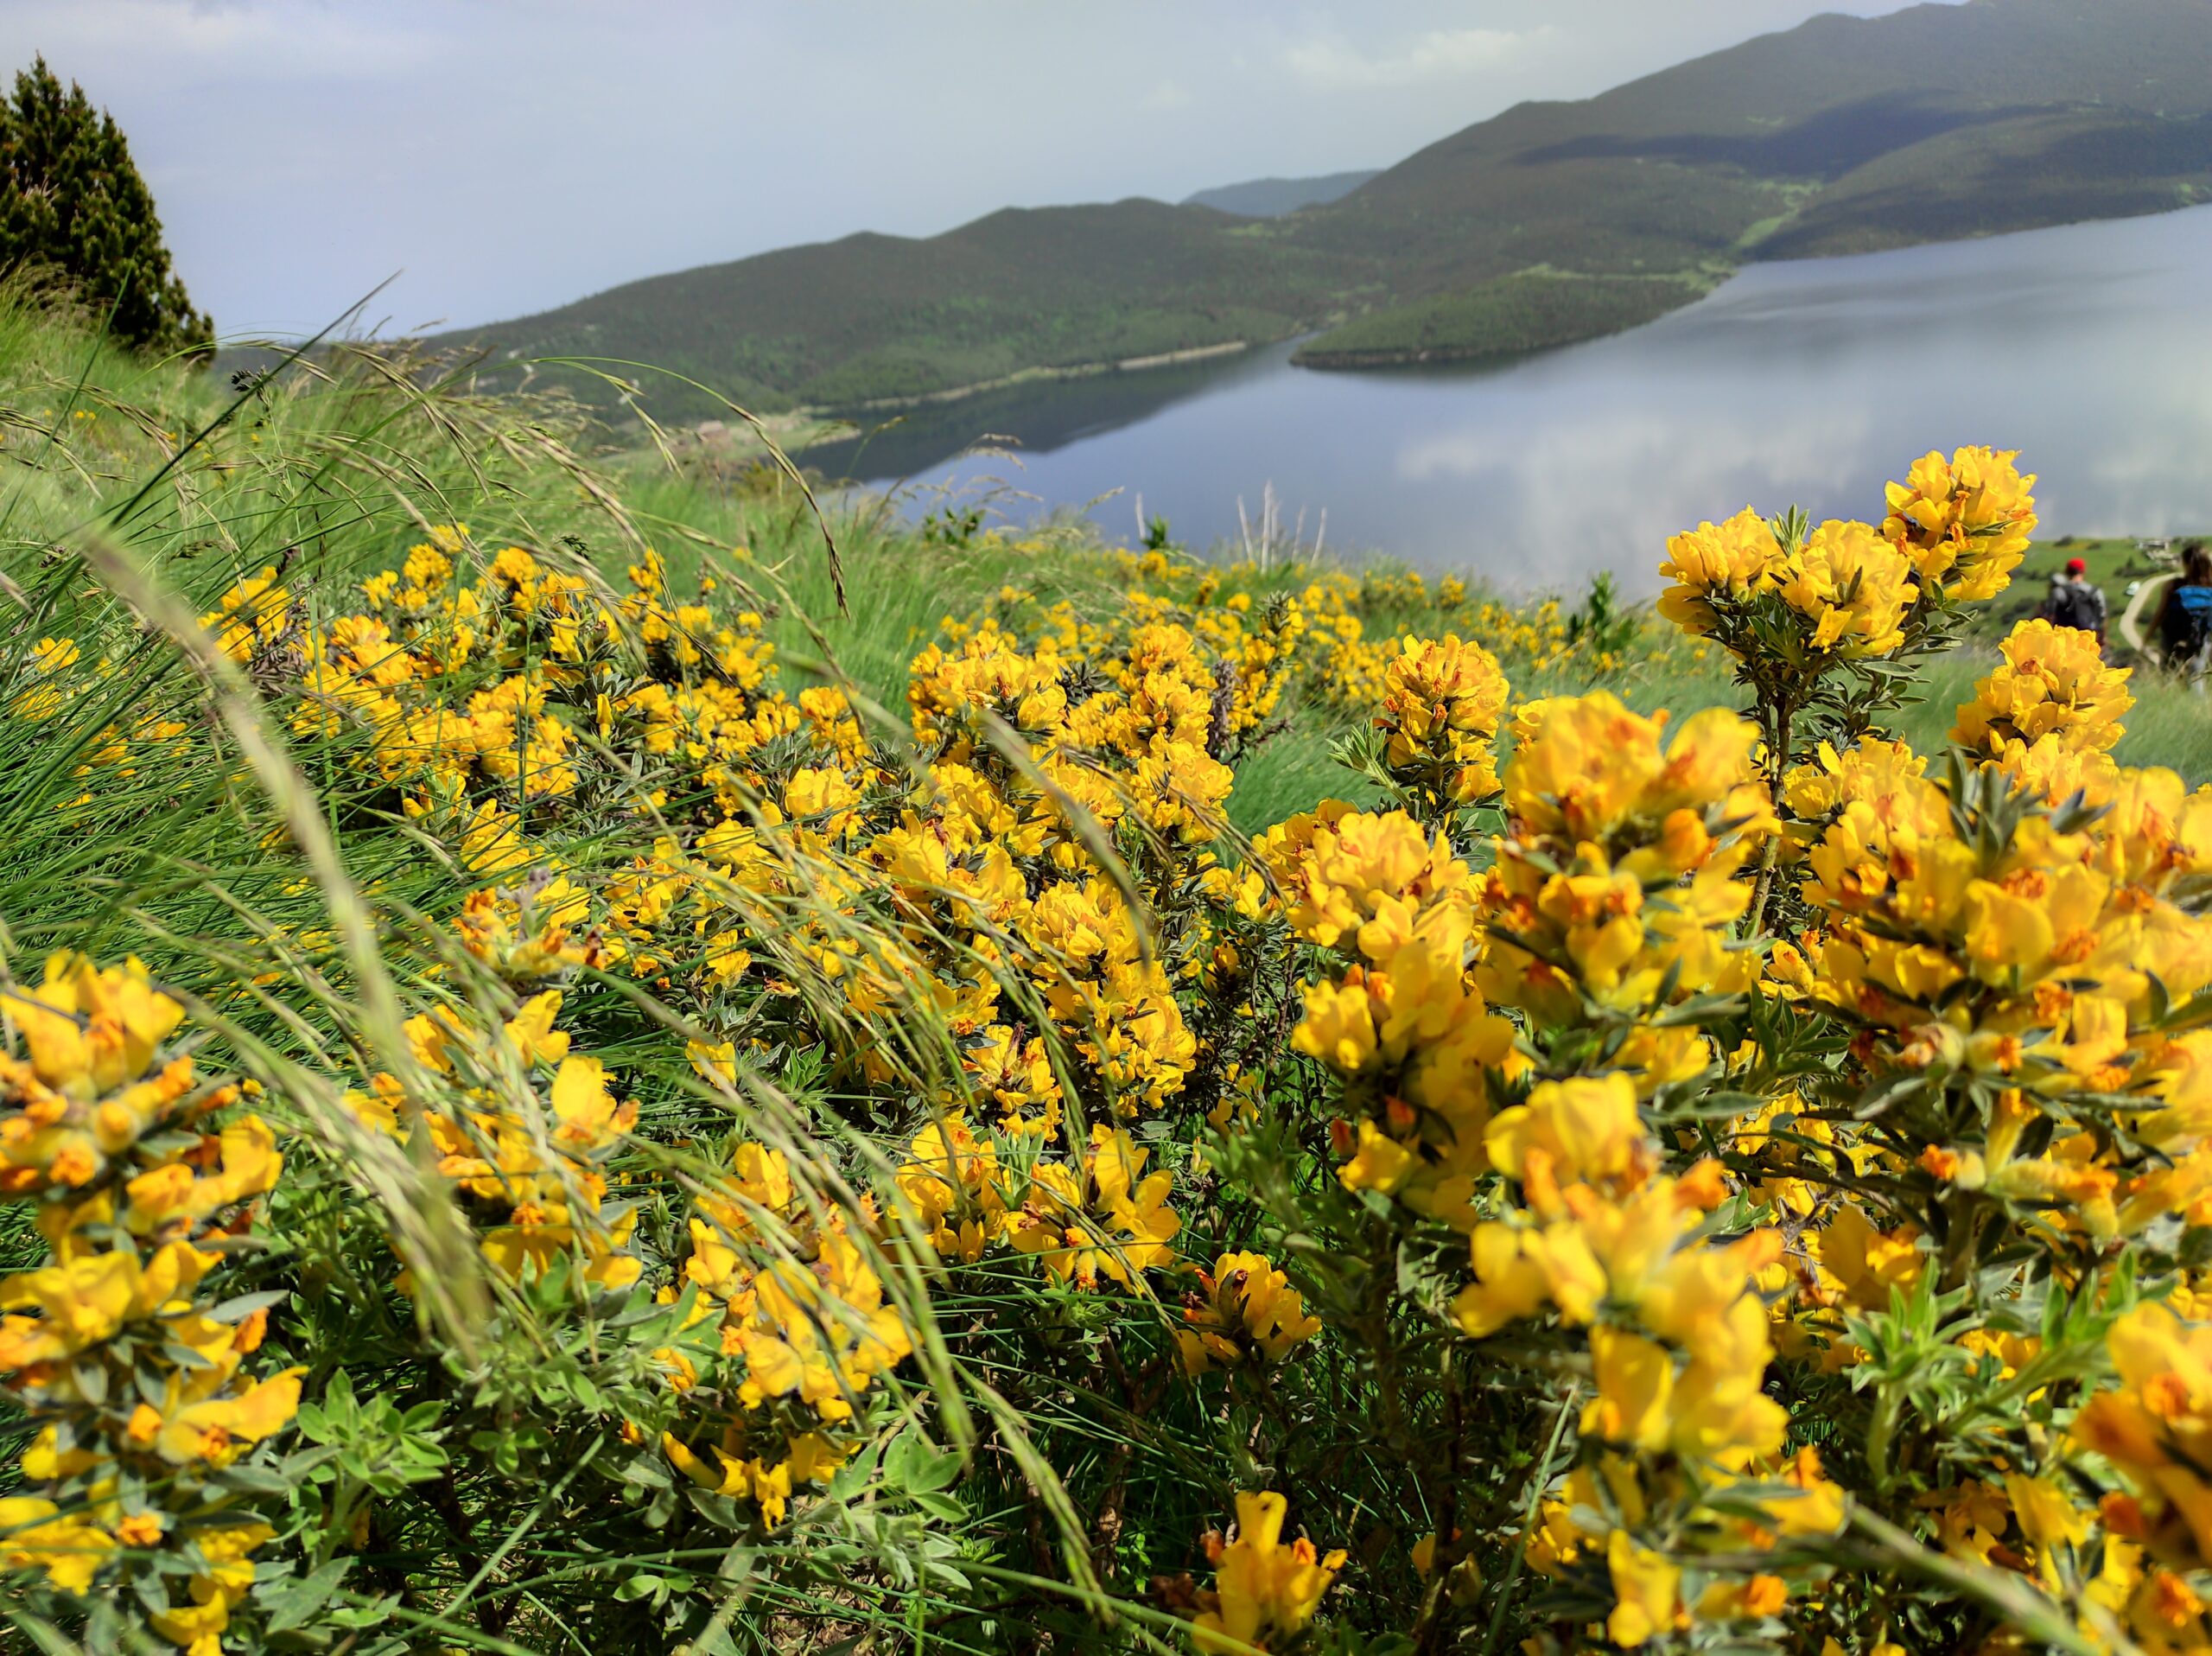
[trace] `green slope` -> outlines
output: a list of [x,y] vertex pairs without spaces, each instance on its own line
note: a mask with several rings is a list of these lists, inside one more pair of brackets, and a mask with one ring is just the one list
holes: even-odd
[[[1431,145],[1338,200],[1269,220],[1137,200],[1103,206],[1002,212],[931,239],[865,235],[631,283],[558,310],[463,334],[501,363],[574,353],[658,362],[763,409],[931,397],[1011,378],[1317,331],[1299,360],[1328,366],[1507,353],[1618,330],[1695,298],[1743,260],[1851,252],[2165,209],[2212,196],[2212,0],[1967,0],[1864,19],[1826,16],[1576,102],[1525,104]],[[648,406],[677,418],[713,411],[713,398],[662,385]]]
[[2038,112],[1946,134],[1858,169],[1757,245],[1760,258],[1789,258],[1865,252],[1964,236],[2000,233],[2047,224],[2160,212],[2212,197],[2212,113],[2174,115],[2087,107]]
[[[1065,369],[1287,334],[1363,279],[1361,256],[1295,245],[1272,233],[1268,221],[1241,220],[1209,208],[1133,200],[1107,206],[1004,211],[926,240],[865,234],[634,283],[552,312],[467,333],[501,360],[554,356],[620,358],[675,369],[756,409],[797,403],[848,407],[876,399],[919,397],[1043,369]],[[668,380],[649,380],[650,407],[684,413],[708,404]]]
[[1401,303],[1307,343],[1300,360],[1356,366],[1389,353],[1481,355],[1611,331],[1638,321],[1603,282],[1560,290],[1535,328],[1466,326],[1437,341],[1438,309],[1511,318],[1528,308],[1509,302],[1515,274],[1537,266],[1592,276],[1676,278],[1652,293],[1685,303],[1741,260],[1866,250],[2174,207],[2212,191],[2212,0],[1974,0],[1920,6],[1870,20],[1830,15],[1637,80],[1586,102],[1523,105],[1421,151],[1333,207],[1300,216],[1306,240],[1322,248],[1389,247],[1389,280]]
[[1539,350],[1640,326],[1696,297],[1712,285],[1692,276],[1594,275],[1538,268],[1497,277],[1470,289],[1456,289],[1382,310],[1339,326],[1300,349],[1294,359],[1313,367],[1353,368],[1475,359],[1512,352]]

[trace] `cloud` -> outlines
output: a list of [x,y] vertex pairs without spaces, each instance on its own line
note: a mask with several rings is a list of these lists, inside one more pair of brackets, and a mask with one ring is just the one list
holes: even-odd
[[1192,95],[1187,87],[1173,79],[1163,79],[1154,85],[1145,99],[1146,107],[1157,110],[1165,110],[1185,107],[1193,102]]
[[1468,76],[1500,67],[1522,55],[1529,46],[1553,32],[1549,25],[1526,31],[1473,28],[1430,30],[1395,50],[1370,54],[1336,35],[1293,44],[1284,53],[1284,63],[1292,73],[1315,85],[1340,88],[1371,88],[1407,86],[1426,81]]
[[96,7],[74,0],[22,0],[10,15],[10,31],[27,46],[46,53],[62,78],[108,81],[155,69],[168,75],[214,73],[232,80],[301,74],[346,82],[416,73],[436,60],[438,43],[431,33],[302,0],[111,0]]

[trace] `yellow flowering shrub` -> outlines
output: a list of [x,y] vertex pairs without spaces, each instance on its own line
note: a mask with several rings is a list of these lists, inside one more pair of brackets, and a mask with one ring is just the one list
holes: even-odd
[[[1942,752],[1897,739],[1901,700],[2021,560],[2035,507],[2015,455],[1972,448],[1916,461],[1864,523],[1745,511],[1669,541],[1656,608],[1505,603],[1410,572],[1231,565],[944,517],[842,554],[918,593],[912,634],[861,632],[874,676],[849,674],[785,558],[627,512],[573,453],[530,474],[548,530],[499,506],[506,465],[560,431],[467,404],[477,527],[382,516],[346,562],[224,544],[202,500],[302,487],[239,433],[175,500],[177,602],[24,566],[35,609],[0,693],[36,877],[1,876],[0,1173],[13,1224],[0,1294],[0,1388],[18,1426],[0,1530],[17,1623],[38,1648],[190,1651],[1260,1650],[1287,1656],[1645,1650],[2189,1652],[2212,1634],[2212,791],[2120,760],[2133,682],[2082,634],[2023,623],[1986,665]],[[1677,634],[1728,668],[1741,705],[1644,713],[1641,673]],[[1339,799],[1277,757],[1287,729],[1344,762]],[[17,933],[91,946],[21,978]],[[152,694],[153,628],[190,653]],[[201,818],[245,847],[219,876]],[[86,837],[137,824],[141,851]]]
[[255,1551],[276,1536],[241,1469],[267,1467],[270,1443],[294,1418],[305,1366],[272,1367],[259,1357],[269,1318],[265,1303],[221,1292],[235,1249],[284,1165],[270,1128],[256,1113],[233,1114],[240,1087],[199,1078],[192,1055],[175,1048],[185,1008],[154,985],[137,959],[102,971],[81,957],[55,955],[35,989],[1,988],[0,1016],[21,1055],[0,1054],[0,1144],[9,1197],[30,1205],[49,1263],[0,1278],[0,1385],[32,1430],[21,1462],[22,1492],[0,1499],[0,1540],[12,1567],[36,1572],[50,1589],[82,1603],[131,1592],[155,1634],[200,1656],[219,1651],[232,1612],[256,1580]]
[[1186,1295],[1184,1323],[1175,1333],[1185,1371],[1193,1375],[1249,1361],[1277,1362],[1321,1330],[1320,1320],[1306,1314],[1300,1292],[1289,1287],[1287,1274],[1273,1267],[1264,1256],[1250,1252],[1223,1253],[1210,1271],[1194,1266],[1200,1288]]
[[1377,723],[1386,738],[1384,761],[1395,782],[1432,809],[1445,805],[1468,805],[1493,797],[1498,787],[1491,750],[1507,699],[1507,685],[1495,658],[1480,646],[1448,635],[1440,641],[1405,640],[1402,655],[1384,672],[1384,694]]
[[1974,700],[1961,706],[1951,738],[1960,747],[2018,765],[2020,752],[2049,742],[2056,748],[2102,752],[2113,745],[2121,733],[2120,721],[2134,703],[2126,687],[2126,670],[2106,665],[2094,634],[2037,619],[2023,622],[2001,643],[2005,664],[1977,683]]

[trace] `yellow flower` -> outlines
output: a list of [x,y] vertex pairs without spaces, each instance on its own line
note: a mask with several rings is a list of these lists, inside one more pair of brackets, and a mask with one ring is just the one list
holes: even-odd
[[2117,1320],[2107,1339],[2118,1376],[2119,1388],[2094,1394],[2076,1415],[2072,1434],[2083,1446],[2107,1458],[2128,1479],[2142,1499],[2143,1540],[2164,1559],[2186,1569],[2202,1569],[2212,1561],[2212,1480],[2199,1469],[2212,1464],[2212,1325],[2182,1322],[2166,1306],[2153,1303],[2139,1306]]
[[791,820],[818,824],[820,832],[830,840],[841,838],[856,819],[850,807],[859,800],[859,792],[839,769],[808,767],[795,771],[786,785],[782,808]]
[[686,1042],[686,1056],[696,1073],[707,1080],[733,1083],[737,1076],[734,1041],[709,1042],[693,1039]]
[[230,1612],[249,1593],[255,1577],[255,1565],[246,1555],[276,1533],[267,1524],[252,1523],[195,1532],[192,1539],[210,1567],[209,1573],[191,1576],[188,1588],[189,1603],[178,1604],[173,1597],[169,1609],[152,1614],[149,1620],[162,1636],[188,1649],[188,1656],[220,1656],[222,1634],[228,1626]]
[[1585,1410],[1580,1424],[1582,1435],[1650,1451],[1666,1448],[1670,1432],[1669,1404],[1675,1378],[1672,1358],[1662,1346],[1632,1334],[1604,1326],[1592,1330],[1591,1347],[1597,1394]]
[[1789,1584],[1779,1576],[1759,1572],[1741,1582],[1715,1582],[1699,1596],[1695,1614],[1700,1620],[1711,1621],[1768,1617],[1779,1614],[1788,1603]]
[[1122,1244],[1101,1262],[1117,1280],[1129,1281],[1128,1274],[1166,1263],[1171,1255],[1166,1245],[1180,1229],[1181,1219],[1166,1205],[1173,1192],[1173,1174],[1163,1169],[1143,1172],[1150,1152],[1136,1145],[1126,1131],[1094,1125],[1088,1163],[1097,1205],[1122,1235]]
[[1342,984],[1314,984],[1305,990],[1305,1015],[1293,1034],[1293,1049],[1325,1061],[1347,1074],[1358,1073],[1375,1055],[1379,1047],[1368,990],[1369,974],[1357,967]]
[[[176,1241],[162,1247],[143,1264],[130,1248],[86,1253],[0,1281],[0,1309],[10,1313],[0,1321],[0,1373],[67,1358],[111,1337],[125,1322],[154,1315],[181,1292],[187,1292],[216,1261],[187,1244]],[[16,1315],[26,1306],[37,1309],[38,1316]]]
[[1910,1293],[1920,1277],[1927,1257],[1916,1246],[1917,1232],[1907,1225],[1888,1231],[1876,1230],[1860,1207],[1847,1202],[1839,1205],[1825,1228],[1807,1237],[1808,1246],[1827,1280],[1832,1281],[1841,1296],[1866,1310],[1886,1310],[1892,1288]]
[[30,665],[35,671],[46,675],[57,674],[76,666],[80,658],[80,650],[73,640],[46,637],[39,640],[32,652]]
[[1325,947],[1343,946],[1349,939],[1376,959],[1389,951],[1404,933],[1404,916],[1428,903],[1458,900],[1467,884],[1467,866],[1453,857],[1443,835],[1432,838],[1402,811],[1376,815],[1353,812],[1314,823],[1302,857],[1280,863],[1278,876],[1295,894],[1289,914],[1291,924],[1305,939]]
[[1783,780],[1783,798],[1792,815],[1808,820],[1827,818],[1850,800],[1877,805],[1917,782],[1924,774],[1928,761],[1903,742],[1866,738],[1840,753],[1825,741],[1819,747],[1815,761],[1792,768]]
[[2050,1555],[2055,1548],[2077,1549],[2087,1538],[2092,1526],[2091,1515],[2075,1507],[2059,1482],[2050,1477],[2030,1477],[2010,1472],[2003,1478],[2005,1492],[2024,1538],[2038,1551],[2037,1572],[2050,1588],[2059,1586],[2059,1571]]
[[1485,1142],[1492,1164],[1510,1176],[1524,1179],[1543,1177],[1561,1184],[1623,1177],[1636,1172],[1648,1156],[1635,1087],[1628,1076],[1617,1073],[1601,1077],[1541,1083],[1530,1093],[1529,1104],[1502,1111],[1490,1125]]
[[1227,1652],[1242,1644],[1268,1650],[1270,1638],[1279,1641],[1295,1635],[1308,1626],[1346,1556],[1340,1549],[1319,1557],[1312,1543],[1302,1538],[1285,1546],[1281,1538],[1287,1503],[1282,1495],[1272,1492],[1236,1496],[1237,1524],[1234,1539],[1211,1546],[1216,1570],[1213,1594],[1217,1607],[1203,1611],[1193,1621],[1193,1643],[1203,1652]]
[[1785,602],[1814,623],[1809,642],[1814,649],[1853,657],[1887,653],[1904,641],[1903,620],[1919,595],[1911,580],[1912,561],[1863,523],[1831,520],[1819,525],[1791,560],[1779,589]]
[[2009,759],[2014,751],[2052,736],[2075,751],[2108,750],[2122,735],[2120,721],[2134,704],[2127,687],[2130,670],[2107,666],[2094,634],[2036,619],[2020,622],[2000,646],[2006,663],[1977,683],[1974,700],[1961,705],[1950,738],[1957,744],[1996,757]]
[[1546,1303],[1552,1294],[1551,1258],[1537,1245],[1537,1233],[1491,1220],[1477,1225],[1471,1238],[1471,1263],[1477,1281],[1462,1288],[1452,1304],[1453,1318],[1470,1338],[1484,1338],[1511,1322],[1532,1315]]
[[216,646],[237,663],[248,663],[259,650],[276,643],[291,621],[292,602],[290,594],[278,583],[280,573],[273,564],[238,582],[218,601],[217,608],[199,618],[201,628],[214,633]]
[[543,978],[572,966],[601,965],[595,947],[572,940],[572,930],[587,918],[587,893],[563,875],[528,879],[512,890],[488,889],[470,893],[454,927],[469,952],[512,980]]
[[1783,566],[1783,549],[1765,519],[1749,506],[1723,524],[1701,523],[1697,529],[1670,538],[1659,573],[1674,581],[1659,599],[1659,614],[1694,634],[1709,633],[1714,626],[1713,596],[1738,600],[1773,587]]
[[2079,794],[2091,808],[2107,806],[2126,785],[2130,778],[2104,750],[2076,745],[2070,732],[2053,732],[2026,744],[2015,741],[2004,742],[1998,762],[2032,794],[2054,806]]
[[568,1055],[569,1036],[553,1027],[563,998],[558,990],[548,990],[524,1002],[517,1016],[505,1024],[505,1035],[519,1063],[527,1067],[541,1063],[559,1063]]
[[463,865],[479,875],[494,875],[527,867],[536,857],[523,838],[518,819],[487,798],[473,812],[458,837]]
[[1448,635],[1441,642],[1408,638],[1383,675],[1383,696],[1376,727],[1386,736],[1385,762],[1395,780],[1432,800],[1463,805],[1487,798],[1497,790],[1491,748],[1507,699],[1508,685],[1495,657],[1480,646]]
[[215,1156],[196,1171],[191,1164],[172,1162],[136,1176],[125,1185],[124,1223],[137,1235],[158,1234],[178,1220],[204,1220],[223,1209],[273,1189],[283,1166],[283,1156],[276,1150],[274,1133],[257,1116],[246,1115],[226,1125],[217,1138]]
[[1678,1597],[1681,1570],[1656,1552],[1637,1545],[1624,1529],[1614,1529],[1607,1538],[1607,1564],[1617,1602],[1606,1621],[1607,1634],[1617,1646],[1633,1648],[1673,1629],[1681,1618]]
[[1786,1535],[1830,1535],[1841,1532],[1847,1518],[1844,1491],[1825,1476],[1818,1450],[1812,1445],[1802,1446],[1781,1468],[1778,1481],[1799,1493],[1763,1501],[1775,1529]]
[[1007,1207],[998,1185],[999,1166],[996,1143],[976,1137],[963,1115],[956,1111],[922,1129],[910,1143],[909,1159],[896,1173],[896,1188],[913,1207],[935,1249],[944,1257],[962,1258],[970,1263],[980,1258],[988,1239],[1000,1229]]
[[1175,1333],[1185,1373],[1196,1376],[1217,1366],[1235,1366],[1245,1360],[1248,1348],[1267,1362],[1276,1362],[1320,1330],[1320,1321],[1306,1314],[1301,1296],[1289,1286],[1286,1275],[1257,1252],[1236,1252],[1220,1255],[1211,1273],[1198,1273],[1207,1295],[1204,1303],[1185,1304],[1185,1326]]
[[1356,1152],[1339,1171],[1339,1177],[1346,1188],[1353,1190],[1373,1189],[1387,1194],[1395,1193],[1417,1164],[1414,1153],[1391,1137],[1380,1131],[1372,1121],[1363,1119],[1357,1124]]
[[238,1395],[188,1404],[163,1422],[154,1443],[158,1454],[175,1465],[200,1461],[220,1468],[236,1457],[241,1448],[273,1435],[290,1422],[298,1409],[302,1367],[294,1367],[259,1381]]
[[1888,515],[1881,526],[1884,537],[1907,551],[1923,580],[1961,601],[1986,601],[2003,590],[2025,551],[2037,522],[2031,490],[2037,479],[2017,469],[2017,451],[1996,451],[1984,446],[1958,449],[1948,460],[1932,451],[1913,464],[1905,484],[1889,483],[1885,490]]
[[95,1576],[115,1551],[117,1542],[101,1529],[77,1516],[61,1518],[54,1502],[34,1497],[16,1496],[0,1499],[0,1565],[10,1571],[34,1568],[42,1570],[52,1586],[79,1596],[89,1591]]
[[0,1005],[21,1033],[29,1053],[30,1068],[39,1084],[78,1103],[89,1103],[137,1080],[150,1069],[157,1049],[183,1020],[182,1006],[153,987],[144,967],[134,956],[120,966],[99,970],[84,957],[58,952],[47,961],[41,986],[28,992],[9,990]]
[[1633,820],[1662,821],[1676,809],[1701,807],[1726,799],[1732,789],[1751,780],[1751,754],[1758,740],[1755,726],[1725,709],[1708,709],[1686,720],[1671,742],[1662,742],[1663,722],[1630,712],[1611,692],[1600,691],[1581,697],[1555,698],[1523,708],[1516,754],[1504,779],[1508,809],[1523,836],[1558,835],[1573,842],[1602,839]]

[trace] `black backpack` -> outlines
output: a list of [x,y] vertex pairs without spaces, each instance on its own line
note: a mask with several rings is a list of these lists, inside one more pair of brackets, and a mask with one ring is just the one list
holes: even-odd
[[2162,613],[2162,645],[2168,661],[2192,659],[2202,651],[2209,637],[2212,637],[2212,587],[2177,583]]
[[2096,607],[2089,588],[2069,582],[2054,584],[2048,606],[2050,620],[2056,625],[2094,631],[2097,624]]

